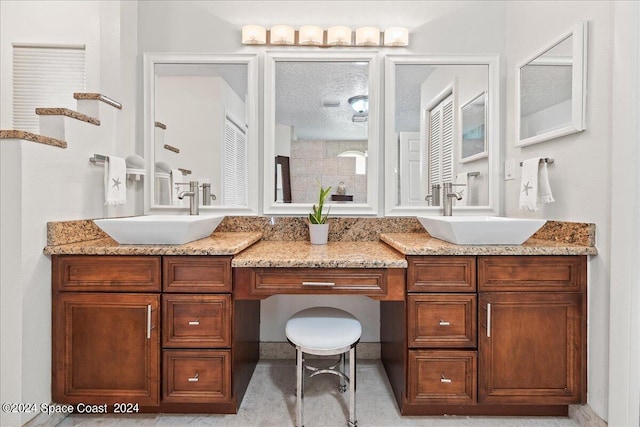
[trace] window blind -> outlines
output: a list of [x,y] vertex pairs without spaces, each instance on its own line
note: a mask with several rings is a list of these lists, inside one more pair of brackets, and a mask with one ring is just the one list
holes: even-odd
[[248,168],[246,132],[227,117],[225,120],[225,137],[223,151],[223,171],[222,199],[224,205],[229,205],[244,206],[248,205],[248,199],[247,176]]
[[428,189],[434,184],[441,184],[444,182],[453,182],[453,148],[454,128],[453,105],[453,95],[451,94],[444,99],[429,112],[428,153]]
[[38,133],[39,129],[39,122],[38,117],[35,113],[35,107],[59,107],[75,109],[74,92],[85,92],[86,79],[85,56],[85,48],[81,46],[57,46],[13,45],[13,74],[12,78],[13,94],[13,128]]

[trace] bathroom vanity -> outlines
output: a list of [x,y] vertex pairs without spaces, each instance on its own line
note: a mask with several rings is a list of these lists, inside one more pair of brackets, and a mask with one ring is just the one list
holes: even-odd
[[260,233],[215,233],[209,238],[179,246],[120,246],[109,239],[46,248],[53,260],[53,400],[60,403],[139,404],[140,411],[236,413],[259,357],[260,300],[276,294],[364,295],[380,301],[381,356],[402,415],[451,414],[534,415],[566,415],[568,404],[586,402],[586,256],[595,254],[595,248],[533,239],[520,246],[459,246],[431,238],[427,233],[382,233],[382,241],[333,242],[317,247],[305,241],[259,241]]

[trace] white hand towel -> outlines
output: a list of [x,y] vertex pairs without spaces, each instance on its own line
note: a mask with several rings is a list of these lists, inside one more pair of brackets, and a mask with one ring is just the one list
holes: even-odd
[[523,165],[520,192],[519,208],[531,211],[537,211],[540,204],[554,202],[549,182],[547,166],[546,162],[540,163],[541,158],[537,157],[523,161]]
[[124,205],[126,202],[126,163],[123,158],[112,156],[108,156],[104,166],[105,201],[105,205],[112,206]]
[[184,176],[179,169],[171,169],[171,174],[172,204],[178,206],[183,206],[183,200],[178,199],[178,193],[187,189],[178,184],[184,183]]
[[468,202],[469,185],[468,172],[464,172],[456,175],[455,184],[460,184],[461,186],[454,187],[453,191],[457,193],[461,199],[456,201],[456,206],[467,206]]

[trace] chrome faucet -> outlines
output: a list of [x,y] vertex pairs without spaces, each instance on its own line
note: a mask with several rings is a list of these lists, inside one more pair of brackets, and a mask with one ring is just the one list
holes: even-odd
[[453,206],[452,199],[460,200],[463,198],[460,194],[453,191],[453,186],[463,186],[466,184],[454,184],[450,182],[444,182],[443,185],[443,195],[444,199],[443,210],[443,216],[452,216],[452,210]]
[[431,193],[425,196],[425,201],[431,200],[431,206],[439,206],[440,204],[440,190],[441,188],[440,184],[433,184],[431,187]]
[[208,181],[202,184],[203,195],[202,198],[202,205],[207,206],[211,205],[211,202],[216,200],[216,195],[211,193],[211,185]]
[[199,215],[199,185],[198,181],[190,181],[189,184],[190,188],[189,191],[180,191],[177,196],[181,201],[185,196],[190,197],[190,215]]

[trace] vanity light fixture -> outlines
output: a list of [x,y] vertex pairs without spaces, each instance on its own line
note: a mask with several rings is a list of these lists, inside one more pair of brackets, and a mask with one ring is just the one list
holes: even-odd
[[368,26],[357,28],[354,41],[352,28],[338,25],[330,27],[325,31],[320,27],[312,25],[305,25],[296,30],[292,27],[287,25],[274,25],[268,32],[264,27],[257,25],[244,25],[242,29],[242,44],[249,45],[265,45],[314,46],[326,48],[336,46],[376,47],[381,45],[381,39],[383,40],[382,44],[386,47],[400,47],[408,45],[408,30],[403,27],[391,27],[382,33],[379,28]]
[[408,46],[408,30],[403,27],[392,27],[385,30],[384,35],[384,40],[383,44],[386,46]]
[[352,36],[352,32],[351,28],[344,26],[333,26],[328,28],[327,33],[327,44],[331,46],[347,46],[351,45]]
[[300,27],[298,34],[299,36],[299,44],[304,45],[323,45],[324,32],[321,27],[310,25]]
[[242,44],[250,44],[261,45],[266,43],[266,35],[267,31],[264,27],[257,25],[245,25],[242,29]]
[[271,40],[271,44],[276,45],[293,45],[295,40],[295,31],[292,27],[285,25],[276,25],[271,28],[270,32]]
[[375,27],[361,27],[356,30],[356,46],[380,46],[380,30]]

